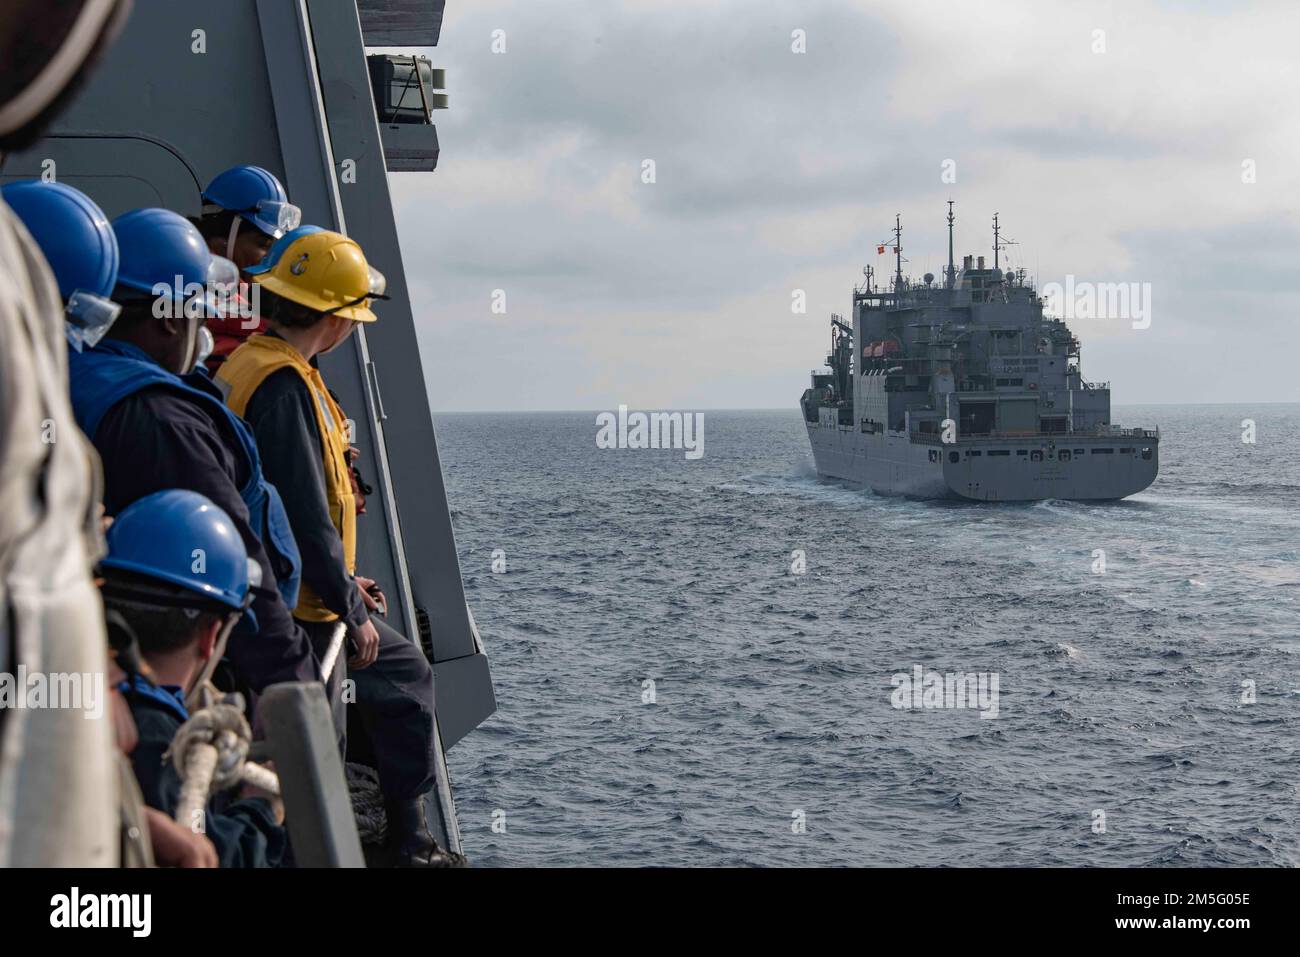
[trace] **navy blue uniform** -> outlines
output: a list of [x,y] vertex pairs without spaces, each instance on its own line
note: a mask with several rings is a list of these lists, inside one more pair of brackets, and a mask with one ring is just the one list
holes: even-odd
[[[289,491],[283,503],[302,559],[302,579],[334,614],[353,627],[372,619],[380,637],[379,658],[368,668],[347,672],[342,654],[329,683],[330,697],[336,708],[342,707],[337,690],[345,673],[356,685],[355,721],[340,722],[336,710],[335,723],[365,731],[350,743],[340,741],[343,752],[376,768],[385,797],[409,800],[432,789],[436,772],[433,672],[420,648],[378,618],[371,619],[361,596],[360,587],[346,569],[343,545],[329,513],[322,462],[322,442],[312,405],[314,400],[303,378],[290,368],[270,374],[250,398],[244,416],[256,439],[264,473],[269,481]],[[298,622],[311,637],[318,655],[323,655],[336,622]]]
[[[236,437],[224,433],[227,427],[194,402],[164,386],[149,386],[123,399],[104,412],[92,438],[104,466],[104,506],[110,516],[140,498],[164,489],[183,488],[205,495],[226,512],[240,534],[250,557],[259,562],[265,572],[262,585],[254,590],[253,611],[259,625],[256,635],[237,628],[230,640],[226,654],[255,691],[281,681],[320,681],[320,672],[305,634],[296,626],[277,589],[277,564],[268,556],[239,491],[248,479]],[[219,402],[220,391],[208,385]]]
[[[181,782],[174,766],[162,760],[177,731],[188,717],[179,688],[169,687],[153,688],[137,677],[132,685],[124,682],[119,688],[129,704],[140,738],[131,756],[132,765],[146,804],[172,817],[179,802]],[[262,797],[240,798],[216,813],[210,802],[205,812],[204,832],[216,849],[221,867],[277,867],[283,857],[287,841],[285,829],[277,824],[270,803]]]

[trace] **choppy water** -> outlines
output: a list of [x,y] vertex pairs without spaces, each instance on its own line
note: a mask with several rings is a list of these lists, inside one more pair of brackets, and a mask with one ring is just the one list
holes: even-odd
[[[1126,425],[1159,425],[1163,431],[1161,476],[1146,493],[1116,504],[948,505],[883,498],[818,482],[798,412],[707,412],[704,459],[689,463],[680,452],[596,449],[594,414],[446,415],[437,421],[468,594],[491,658],[501,710],[450,753],[464,842],[479,865],[1300,865],[1300,643],[1296,631],[1300,602],[1300,405],[1125,408],[1115,418]],[[919,664],[941,672],[997,672],[1000,716],[985,720],[972,710],[896,710],[890,676]],[[1258,444],[1241,443],[1243,417],[1257,421]],[[790,574],[794,549],[806,552],[807,574]],[[508,570],[492,574],[492,550],[504,549]],[[656,704],[642,704],[644,680],[653,679]],[[1241,703],[1247,680],[1255,682],[1257,702]],[[1096,548],[1105,550],[1106,572],[1094,574]],[[1095,810],[1105,811],[1105,833],[1093,833]],[[497,810],[504,812],[505,834],[491,828]],[[799,810],[807,831],[791,832]]]

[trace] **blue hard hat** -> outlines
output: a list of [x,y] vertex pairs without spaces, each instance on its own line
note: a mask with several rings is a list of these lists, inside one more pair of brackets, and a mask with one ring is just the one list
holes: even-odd
[[119,259],[118,244],[109,221],[99,206],[84,193],[63,183],[29,180],[6,184],[2,191],[5,200],[23,222],[45,256],[58,283],[61,296],[66,300],[77,289],[104,297],[110,297],[117,277]]
[[207,497],[189,490],[169,489],[141,498],[119,513],[107,531],[108,554],[100,563],[103,568],[132,573],[194,593],[198,604],[215,603],[236,611],[245,610],[251,600],[250,589],[261,584],[261,567],[248,556],[241,537],[227,514]]
[[156,288],[163,285],[171,290],[175,300],[187,300],[186,287],[203,286],[210,310],[217,312],[219,308],[213,297],[215,286],[230,287],[239,280],[238,269],[230,260],[212,254],[199,230],[184,217],[172,211],[159,208],[142,208],[123,214],[113,221],[112,226],[117,238],[121,260],[117,280],[119,285],[141,292],[157,295]]
[[247,274],[254,275],[269,272],[278,262],[287,248],[298,238],[315,233],[324,231],[322,227],[314,225],[302,225],[286,233],[274,242],[269,249],[266,255],[259,263],[244,270]]
[[275,176],[261,167],[250,165],[241,165],[226,170],[216,176],[202,193],[204,202],[238,214],[266,234],[278,239],[287,231],[296,228],[301,221],[301,210],[289,202],[283,186]]
[[30,180],[6,184],[2,189],[4,199],[23,222],[47,260],[67,307],[68,336],[78,350],[85,344],[93,346],[117,318],[120,309],[110,298],[118,276],[119,252],[117,240],[109,221],[98,205],[81,191],[63,183]]

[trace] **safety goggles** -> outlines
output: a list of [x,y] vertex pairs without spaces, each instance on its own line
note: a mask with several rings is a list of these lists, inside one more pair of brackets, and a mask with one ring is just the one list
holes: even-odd
[[240,215],[253,223],[260,229],[276,238],[281,237],[284,233],[297,228],[302,220],[300,208],[289,202],[273,200],[261,200],[253,207],[240,211]]
[[184,290],[176,290],[178,300],[183,302],[186,315],[207,318],[224,318],[231,298],[238,292],[239,270],[233,261],[221,256],[213,256],[206,273],[202,295],[198,295],[185,299]]
[[121,306],[107,298],[78,289],[69,296],[65,312],[65,331],[69,342],[78,353],[85,348],[93,348],[103,337],[121,312]]
[[372,266],[368,266],[368,289],[367,293],[353,300],[323,311],[321,315],[329,315],[344,309],[359,305],[371,299],[385,300],[389,298],[386,294],[386,277],[378,270]]

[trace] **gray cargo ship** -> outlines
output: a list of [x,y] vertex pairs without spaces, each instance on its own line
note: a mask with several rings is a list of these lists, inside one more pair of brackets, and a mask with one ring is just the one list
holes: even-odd
[[1000,269],[1001,236],[994,216],[993,264],[987,269],[984,256],[965,256],[960,270],[953,264],[953,210],[949,203],[949,262],[942,285],[928,272],[919,284],[902,275],[901,222],[895,224],[896,271],[887,291],[876,290],[869,267],[863,285],[854,289],[851,324],[833,314],[828,371],[815,371],[800,401],[818,475],[884,494],[1003,502],[1051,499],[1115,500],[1140,492],[1154,482],[1159,466],[1159,431],[1120,427],[1111,422],[1109,384],[1085,381],[1080,368],[1080,341],[1062,320],[1045,316],[1042,301],[1022,270]]

